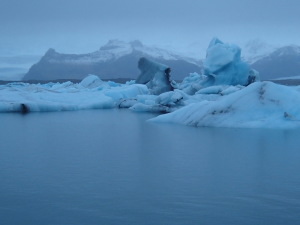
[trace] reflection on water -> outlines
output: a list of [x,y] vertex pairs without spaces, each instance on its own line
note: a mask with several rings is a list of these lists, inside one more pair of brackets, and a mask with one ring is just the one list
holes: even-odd
[[90,111],[52,113],[34,113],[26,115],[12,114],[0,114],[1,123],[0,134],[0,224],[28,225],[39,224],[70,224],[74,225],[91,224],[223,224],[297,224],[300,218],[300,151],[299,144],[300,130],[238,129],[199,128],[144,122],[154,116],[150,114],[138,114],[125,110],[96,110]]

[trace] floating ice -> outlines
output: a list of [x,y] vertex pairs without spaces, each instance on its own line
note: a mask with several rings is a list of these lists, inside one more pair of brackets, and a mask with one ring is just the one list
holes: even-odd
[[130,108],[134,111],[143,112],[171,112],[185,105],[184,100],[186,100],[191,97],[189,97],[183,92],[179,90],[173,90],[175,91],[166,92],[161,94],[157,96],[153,96],[149,98],[145,98],[144,96],[138,96],[136,103]]
[[285,128],[300,127],[300,92],[293,88],[280,85],[269,82],[256,82],[241,90],[227,96],[223,96],[215,101],[203,101],[186,106],[174,112],[151,119],[151,121],[160,122],[168,122],[196,126],[230,127],[242,127],[255,128],[259,127],[268,128]]
[[142,84],[146,84],[150,90],[152,94],[153,94],[157,95],[162,93],[165,92],[173,90],[173,87],[171,86],[170,79],[170,73],[171,69],[167,66],[150,60],[145,58],[140,58],[138,65],[139,70],[140,69],[141,73],[138,78],[137,77],[136,83]]
[[192,73],[188,75],[190,76],[185,77],[181,83],[179,84],[177,84],[177,88],[181,90],[190,95],[192,95],[196,92],[202,88],[203,88],[203,84],[206,80],[207,78],[207,76],[198,74],[199,73]]
[[101,86],[104,83],[98,76],[94,75],[90,75],[88,76],[81,81],[80,84],[81,85],[85,88],[93,88]]
[[59,83],[38,84],[18,83],[13,83],[6,85],[0,85],[0,112],[33,112],[56,111],[78,110],[87,109],[95,109],[112,108],[117,107],[117,103],[124,98],[135,98],[139,95],[145,95],[149,94],[149,90],[145,85],[139,84],[117,84],[113,82],[100,82],[100,80],[94,76],[89,76],[80,83],[78,85],[71,82]]
[[208,76],[208,78],[204,84],[202,85],[207,86],[224,84],[231,85],[247,85],[254,82],[259,80],[258,72],[250,69],[248,64],[241,60],[241,49],[237,46],[233,44],[226,44],[214,37],[210,43],[207,52],[206,58],[203,63],[204,67],[204,74]]

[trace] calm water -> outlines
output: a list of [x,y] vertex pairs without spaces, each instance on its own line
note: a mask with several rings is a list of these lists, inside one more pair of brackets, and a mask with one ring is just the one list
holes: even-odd
[[128,225],[144,225],[208,224],[213,225],[300,224],[300,130],[229,129],[199,128],[145,122],[147,118],[152,118],[152,114],[138,114],[125,110],[97,110],[76,112],[17,114],[0,114],[0,225],[7,225]]

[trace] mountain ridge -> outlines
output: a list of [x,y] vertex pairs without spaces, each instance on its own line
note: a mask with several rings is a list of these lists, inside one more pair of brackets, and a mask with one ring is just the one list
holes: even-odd
[[250,65],[253,68],[259,71],[261,78],[265,80],[270,80],[283,77],[300,76],[300,46],[294,45],[287,45],[289,46],[284,46],[276,49],[269,54],[262,57]]
[[[40,60],[40,61],[32,66],[22,80],[45,80],[68,79],[81,79],[90,74],[94,74],[103,79],[116,79],[120,78],[135,79],[140,74],[137,65],[138,61],[142,56],[169,66],[172,70],[171,75],[171,79],[177,80],[181,80],[193,72],[202,73],[202,60],[189,57],[167,50],[155,47],[149,47],[137,40],[130,42],[126,42],[118,40],[111,40],[94,52],[82,54],[70,54],[60,53],[51,47]],[[264,43],[254,42],[245,49],[242,49],[242,53],[244,52],[243,60],[247,62],[251,67],[259,72],[262,80],[271,80],[283,77],[300,76],[300,46],[296,45],[289,45],[281,47],[275,47]]]
[[195,72],[201,72],[201,60],[185,57],[167,50],[154,47],[149,47],[145,46],[138,40],[129,43],[116,40],[110,40],[107,44],[101,47],[95,52],[84,54],[65,54],[56,52],[55,49],[51,48],[47,51],[40,61],[32,66],[22,80],[34,80],[32,79],[44,80],[72,78],[81,79],[89,74],[93,74],[97,75],[101,78],[132,78],[132,79],[136,78],[139,73],[137,65],[139,58],[144,57],[166,64],[172,68],[172,79],[181,79],[190,73]]

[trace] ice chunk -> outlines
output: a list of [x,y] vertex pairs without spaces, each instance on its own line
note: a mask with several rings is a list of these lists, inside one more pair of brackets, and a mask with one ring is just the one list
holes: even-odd
[[146,84],[147,86],[150,90],[152,94],[158,95],[164,92],[170,91],[174,89],[171,85],[170,80],[170,73],[171,69],[167,66],[150,60],[145,58],[141,58],[138,63],[138,68],[140,69],[141,73],[138,78],[137,77],[136,83],[141,84]]
[[86,88],[92,88],[99,87],[102,83],[103,85],[103,82],[98,76],[94,75],[89,75],[81,81],[80,84],[81,85]]
[[190,73],[189,76],[185,77],[183,81],[179,84],[178,83],[177,88],[183,91],[188,94],[192,95],[203,87],[202,83],[207,79],[207,76],[198,74],[199,73]]
[[126,99],[120,99],[120,100],[117,104],[119,108],[129,108],[136,104],[137,103],[137,99],[133,99],[129,98],[128,99],[124,98]]
[[133,85],[123,85],[119,87],[115,87],[110,89],[104,90],[103,93],[107,96],[111,97],[116,100],[130,98],[136,97],[138,95],[145,94],[149,94],[149,90],[148,90],[147,86],[139,84],[135,84]]
[[184,101],[190,98],[183,92],[179,90],[175,90],[173,91],[163,93],[158,96],[153,96],[153,95],[149,98],[145,98],[145,96],[139,95],[137,101],[130,109],[141,112],[141,111],[146,112],[171,112],[185,105]]
[[259,72],[254,69],[250,69],[248,78],[247,85],[248,85],[254,82],[260,81],[260,79]]
[[223,91],[229,87],[228,85],[215,85],[217,86],[212,86],[205,88],[202,89],[195,93],[198,94],[221,94],[222,92]]
[[244,88],[244,86],[238,85],[234,86],[230,85],[218,85],[214,86],[210,86],[202,89],[195,93],[195,94],[199,95],[198,94],[210,95],[212,94],[223,95],[227,95],[235,92],[240,90]]
[[210,43],[207,52],[206,58],[203,63],[204,67],[204,74],[208,76],[207,81],[202,84],[206,86],[223,84],[232,85],[247,85],[253,82],[258,80],[258,73],[252,70],[250,70],[249,65],[241,60],[241,49],[237,45],[231,44],[226,44],[215,37]]
[[169,122],[195,126],[233,127],[262,128],[287,128],[300,127],[300,93],[294,88],[280,85],[269,82],[256,82],[241,90],[229,95],[220,98],[215,101],[202,101],[198,103],[190,104],[174,112],[151,119],[152,121],[161,122]]
[[187,98],[186,97],[187,95],[181,91],[179,90],[174,90],[174,91],[163,93],[156,98],[156,103],[162,105],[169,106],[169,107],[177,105],[181,105],[183,104],[182,101]]

